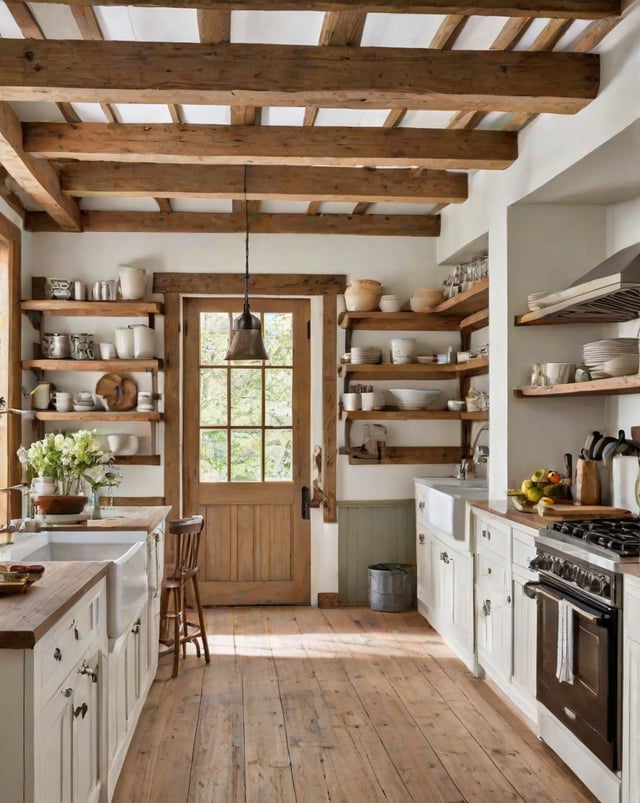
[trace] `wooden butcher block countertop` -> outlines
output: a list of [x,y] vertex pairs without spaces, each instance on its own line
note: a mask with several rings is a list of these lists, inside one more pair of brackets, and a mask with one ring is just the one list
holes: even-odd
[[514,524],[522,525],[537,530],[548,527],[549,521],[541,517],[536,513],[523,513],[516,510],[509,504],[508,500],[491,500],[487,501],[473,501],[469,503],[474,507],[505,519]]
[[43,529],[74,531],[98,530],[102,531],[143,530],[150,532],[157,528],[169,514],[171,510],[171,506],[128,506],[126,507],[115,507],[104,513],[104,518],[96,520],[90,520],[76,524],[63,524],[56,526],[43,525]]
[[107,573],[109,562],[75,562],[43,562],[45,571],[41,578],[22,593],[0,596],[0,649],[32,649],[36,643],[75,603]]

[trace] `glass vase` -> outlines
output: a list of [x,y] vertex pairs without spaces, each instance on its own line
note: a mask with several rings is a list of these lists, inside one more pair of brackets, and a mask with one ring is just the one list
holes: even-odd
[[100,501],[100,488],[93,488],[91,494],[91,519],[96,520],[102,518],[101,512]]

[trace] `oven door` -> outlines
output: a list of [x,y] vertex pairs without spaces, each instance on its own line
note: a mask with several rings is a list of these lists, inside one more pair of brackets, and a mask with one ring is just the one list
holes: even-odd
[[619,691],[618,670],[618,610],[591,601],[586,602],[561,586],[557,586],[546,579],[542,582],[531,585],[531,596],[537,597],[537,699],[602,761],[611,770],[619,769],[620,722],[618,696]]

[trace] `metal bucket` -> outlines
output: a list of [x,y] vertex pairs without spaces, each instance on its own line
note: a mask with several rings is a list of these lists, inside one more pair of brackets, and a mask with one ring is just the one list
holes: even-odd
[[380,563],[368,566],[369,580],[369,603],[372,610],[387,612],[399,612],[404,611],[415,605],[416,593],[416,564]]

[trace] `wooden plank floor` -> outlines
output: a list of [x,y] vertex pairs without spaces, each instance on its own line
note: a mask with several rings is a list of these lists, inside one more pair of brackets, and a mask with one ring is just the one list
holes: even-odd
[[136,732],[115,793],[114,803],[257,803],[319,803],[326,801],[345,803],[440,803],[502,803],[508,801],[579,803],[596,800],[558,759],[482,681],[475,679],[416,611],[383,614],[359,607],[324,610],[302,607],[207,608],[211,665],[189,653],[176,680],[170,678],[170,658],[163,659]]

